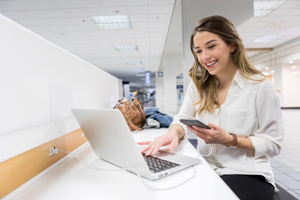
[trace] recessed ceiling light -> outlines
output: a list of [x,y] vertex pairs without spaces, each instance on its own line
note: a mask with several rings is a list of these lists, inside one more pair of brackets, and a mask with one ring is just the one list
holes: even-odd
[[292,66],[292,68],[296,68],[298,66]]
[[265,67],[265,69],[269,69],[269,67]]
[[278,39],[283,37],[283,35],[270,35],[266,36],[263,36],[259,38],[258,38],[252,42],[258,43],[267,42],[271,42]]
[[254,10],[254,16],[257,17],[262,17],[267,15],[274,10]]
[[292,74],[297,75],[295,74],[299,74],[299,72],[292,72]]
[[289,61],[289,63],[293,63],[293,61]]
[[131,23],[128,15],[110,15],[106,16],[95,16],[91,17],[92,19],[95,23],[100,29],[130,29],[131,27]]
[[286,1],[255,1],[254,4],[254,16],[257,17],[265,16],[267,15],[281,5]]
[[126,46],[114,46],[114,48],[117,52],[121,52],[128,51],[126,52],[131,51],[138,51],[139,50],[137,45],[128,45]]
[[266,10],[269,9],[275,9],[285,2],[286,1],[255,1],[254,4],[254,8],[255,10],[262,9]]
[[271,71],[271,73],[274,73],[274,71]]
[[142,65],[143,64],[142,61],[130,61],[128,62],[124,62],[128,65]]

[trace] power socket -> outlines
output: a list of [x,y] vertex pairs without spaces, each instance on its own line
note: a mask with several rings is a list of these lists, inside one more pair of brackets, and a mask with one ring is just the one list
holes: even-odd
[[53,156],[54,154],[55,156],[55,146],[54,146],[50,148],[49,151],[49,157]]

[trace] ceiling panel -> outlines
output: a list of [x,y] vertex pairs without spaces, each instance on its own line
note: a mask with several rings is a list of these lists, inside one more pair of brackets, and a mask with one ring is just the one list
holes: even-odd
[[3,1],[0,1],[0,12],[14,11],[15,9],[15,8]]
[[133,15],[132,14],[136,15],[141,14],[139,15],[148,14],[148,7],[146,6],[129,6],[131,7],[127,7],[127,11],[129,15]]
[[19,10],[21,10],[32,9],[33,5],[32,7],[32,2],[28,1],[5,1],[6,5],[10,6],[10,7],[14,8],[14,11]]
[[148,5],[148,1],[146,0],[125,0],[125,4],[128,6],[137,6],[144,5]]
[[[118,77],[128,79],[135,76],[138,71],[147,70],[153,72],[157,71],[160,63],[173,11],[175,0],[65,0],[32,0],[6,1],[0,0],[0,12],[4,15],[8,17],[58,45],[93,64],[97,67],[109,72]],[[294,1],[288,0],[268,15],[264,17],[253,17],[239,26],[237,28],[245,44],[245,48],[272,48],[283,43],[300,36],[300,1]],[[122,15],[128,14],[132,24],[132,29],[116,30],[103,30],[98,28],[91,19],[92,16],[109,15]],[[139,51],[135,52],[116,52],[113,46],[118,45],[130,45],[138,45]],[[269,35],[282,35],[282,37],[272,42],[253,42],[258,38]],[[129,61],[141,61],[143,65],[125,65]],[[181,41],[176,40],[172,43],[177,47]],[[248,54],[250,56],[257,54],[256,52]]]
[[[295,38],[300,37],[300,12],[299,8],[295,8],[300,5],[300,1],[287,1],[266,16],[262,17],[253,17],[239,26],[238,25],[237,29],[240,35],[244,42],[245,48],[273,48]],[[264,36],[280,36],[282,37],[271,41],[259,42],[253,42],[257,39]],[[252,52],[247,54],[249,56],[253,56],[258,54],[260,52]]]

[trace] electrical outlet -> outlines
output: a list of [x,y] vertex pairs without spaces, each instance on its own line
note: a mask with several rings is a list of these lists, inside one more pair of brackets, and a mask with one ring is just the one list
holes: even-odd
[[50,148],[49,151],[49,157],[53,156],[54,154],[55,156],[55,146],[54,146]]
[[85,136],[85,135],[82,131],[82,138],[86,137]]

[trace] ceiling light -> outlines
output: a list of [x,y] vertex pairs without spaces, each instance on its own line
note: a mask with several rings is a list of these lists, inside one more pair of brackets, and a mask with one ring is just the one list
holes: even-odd
[[292,74],[296,75],[297,74],[300,72],[292,72]]
[[255,2],[254,3],[254,16],[257,17],[265,16],[267,15],[281,5],[286,1],[257,1]]
[[130,61],[128,62],[124,62],[128,65],[142,65],[143,64],[142,61]]
[[271,71],[271,73],[274,73],[274,71]]
[[265,72],[262,73],[265,75],[267,75],[267,73]]
[[266,10],[271,9],[275,9],[285,2],[286,1],[255,1],[254,4],[254,9],[257,10],[261,9]]
[[136,45],[128,45],[126,46],[114,46],[114,48],[117,52],[121,52],[128,51],[126,52],[131,51],[138,51],[138,46]]
[[269,67],[265,67],[265,69],[269,69]]
[[293,61],[289,61],[289,63],[293,63]]
[[292,68],[296,68],[296,66],[292,66]]
[[143,73],[139,73],[141,74],[136,74],[137,77],[145,77],[145,74]]
[[91,17],[92,19],[95,23],[100,29],[130,29],[131,27],[131,25],[130,20],[128,15],[110,15],[108,16],[95,16]]
[[263,36],[259,38],[258,38],[252,42],[258,43],[267,42],[271,42],[278,39],[283,37],[283,35],[271,35],[267,36]]
[[257,17],[262,17],[267,15],[274,10],[254,10],[254,16]]

